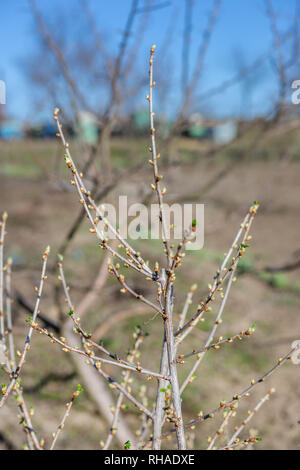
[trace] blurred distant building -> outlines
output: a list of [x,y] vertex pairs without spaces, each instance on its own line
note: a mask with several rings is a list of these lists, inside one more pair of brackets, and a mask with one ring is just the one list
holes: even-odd
[[87,111],[82,111],[77,114],[76,132],[82,140],[86,143],[90,145],[96,145],[98,141],[99,135],[99,125],[97,117],[93,114]]
[[[149,117],[149,109],[142,109],[133,113],[130,120],[130,126],[129,133],[137,135],[147,135],[149,131],[150,122]],[[160,116],[160,118],[156,120],[156,128],[160,138],[166,138],[171,130],[173,125],[172,121],[165,117]]]
[[150,111],[146,110],[141,109],[143,110],[136,111],[132,116],[134,131],[134,133],[144,133],[149,127],[149,112]]
[[4,120],[0,122],[0,138],[4,140],[19,140],[23,139],[25,134],[24,133],[23,124],[20,122],[16,120]]
[[172,130],[174,122],[166,118],[163,117],[158,120],[157,124],[159,135],[159,137],[164,138],[162,139],[167,138]]
[[46,124],[35,126],[31,126],[26,128],[26,137],[33,138],[43,138],[47,139],[56,137],[57,129],[57,128],[54,124],[50,123],[46,123]]
[[238,127],[236,122],[232,121],[228,121],[217,125],[213,127],[212,133],[214,142],[219,145],[223,145],[229,143],[237,137],[238,133]]
[[202,139],[207,138],[209,133],[209,129],[208,127],[204,125],[204,120],[201,114],[197,113],[194,113],[189,117],[187,125],[187,130],[184,135],[186,135],[193,138]]
[[208,119],[198,113],[193,113],[187,120],[184,124],[184,130],[182,134],[187,137],[195,138],[200,140],[205,139],[213,140],[216,144],[220,145],[225,144],[230,142],[236,138],[238,134],[238,124],[234,121],[218,121],[214,119]]

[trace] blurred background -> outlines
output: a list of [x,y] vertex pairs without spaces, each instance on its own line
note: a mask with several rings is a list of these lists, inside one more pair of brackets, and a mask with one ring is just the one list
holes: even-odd
[[[154,105],[161,174],[168,189],[166,203],[205,203],[205,241],[203,250],[188,253],[177,278],[175,315],[179,315],[190,286],[197,282],[194,309],[202,299],[250,204],[257,199],[261,205],[253,226],[251,245],[239,266],[238,279],[231,292],[219,333],[224,336],[256,324],[256,333],[250,339],[207,354],[193,382],[184,392],[186,420],[194,418],[200,410],[208,411],[244,388],[251,380],[262,374],[300,338],[300,284],[299,199],[300,155],[299,110],[292,83],[300,78],[300,2],[272,0],[123,0],[14,1],[2,0],[0,26],[0,66],[1,96],[7,99],[0,106],[0,209],[9,213],[5,256],[13,259],[13,317],[20,349],[24,341],[25,321],[33,307],[42,254],[48,243],[52,249],[46,290],[41,305],[41,323],[59,334],[64,331],[67,311],[56,270],[56,253],[64,254],[66,273],[75,305],[83,300],[100,274],[103,255],[88,231],[89,227],[70,184],[61,144],[57,138],[53,110],[58,105],[73,155],[96,201],[115,203],[119,194],[128,195],[129,201],[150,204],[155,201],[150,186],[152,174],[147,162],[149,158],[148,72],[150,47],[156,43]],[[76,384],[86,381],[75,362],[43,337],[34,335],[32,348],[23,375],[24,392],[29,404],[36,405],[34,423],[39,434],[47,439],[59,420]],[[143,366],[158,369],[161,340],[161,321],[127,296],[122,296],[115,281],[109,279],[101,290],[97,288],[84,316],[84,325],[114,351],[122,354],[131,346],[134,326],[138,324],[149,334],[143,346]],[[251,423],[252,433],[263,436],[259,448],[300,449],[299,366],[289,363],[241,404],[238,423],[272,385],[278,390]],[[57,447],[66,449],[98,448],[110,426],[101,405],[85,384],[86,391],[78,400]],[[17,425],[15,406],[12,400],[0,413],[0,448],[20,448],[25,437]],[[186,351],[202,346],[214,318],[215,308],[191,336]],[[216,430],[217,423],[205,422],[197,426],[190,438],[196,448],[206,448],[208,436]],[[161,244],[154,240],[137,240],[135,245],[150,261],[163,260]],[[140,423],[130,404],[124,415],[133,433]],[[155,294],[133,274],[130,281],[138,289],[151,297]],[[141,380],[132,383],[135,393],[141,393]],[[155,387],[148,385],[150,408]],[[183,380],[189,368],[185,365],[179,375]],[[116,437],[114,447],[122,446]]]

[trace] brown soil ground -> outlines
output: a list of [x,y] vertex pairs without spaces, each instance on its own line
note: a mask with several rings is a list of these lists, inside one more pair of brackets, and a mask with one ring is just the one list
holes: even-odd
[[[242,271],[232,289],[219,331],[219,335],[233,334],[254,324],[258,326],[253,336],[239,343],[225,345],[221,350],[208,352],[197,373],[197,377],[184,394],[184,415],[186,421],[196,416],[200,410],[206,412],[245,388],[252,378],[258,378],[282,356],[290,350],[292,342],[300,338],[300,289],[299,268],[269,276],[265,274],[265,267],[279,267],[300,260],[300,184],[300,161],[285,162],[276,159],[237,161],[229,173],[210,187],[199,201],[201,191],[229,162],[225,159],[199,159],[174,167],[164,174],[170,200],[205,203],[205,243],[203,251],[188,253],[177,278],[176,303],[176,314],[179,313],[190,285],[197,282],[198,286],[194,306],[202,299],[223,255],[230,245],[243,217],[253,200],[259,200],[261,205],[251,232],[253,238],[242,265]],[[19,291],[30,305],[34,302],[34,287],[38,281],[41,254],[48,243],[52,248],[50,264],[54,265],[56,252],[79,209],[77,198],[72,191],[64,190],[59,182],[70,180],[65,170],[60,170],[59,178],[46,178],[40,163],[52,171],[56,163],[57,149],[52,147],[48,161],[42,154],[44,142],[35,151],[42,156],[40,161],[29,161],[17,156],[23,144],[7,144],[0,149],[0,209],[9,213],[6,255],[14,257],[15,265],[13,276],[14,292]],[[23,377],[23,384],[28,403],[36,405],[34,423],[38,432],[49,444],[49,437],[59,423],[66,403],[80,380],[69,357],[45,338],[35,334]],[[247,413],[271,387],[276,387],[276,393],[254,418],[249,427],[264,439],[256,447],[260,449],[300,449],[300,404],[299,399],[300,367],[289,362],[254,391],[249,398],[241,401],[237,417],[230,424],[231,428],[241,422]],[[88,228],[87,220],[70,246],[65,257],[66,272],[75,304],[83,296],[97,271],[102,255]],[[75,405],[58,444],[58,448],[71,449],[97,449],[108,427],[85,392]],[[109,348],[123,355],[132,342],[133,325],[139,324],[150,334],[143,346],[143,365],[158,369],[162,326],[160,318],[152,319],[153,313],[141,316],[137,315],[109,325],[105,337],[105,343]],[[87,318],[86,327],[91,330],[116,313],[137,306],[129,297],[120,295],[119,286],[111,278]],[[24,436],[17,424],[16,407],[11,398],[8,406],[0,411],[0,446],[20,447],[24,442]],[[127,194],[131,200],[138,200],[151,180],[151,172],[147,168],[120,182],[118,194]],[[216,431],[221,415],[196,427],[192,433],[196,448],[205,448],[207,437]],[[187,345],[181,349],[186,352],[202,346],[217,309],[216,305],[203,324],[190,337]],[[53,301],[55,278],[50,272],[40,310],[53,320],[57,321],[57,309]],[[19,349],[24,341],[27,315],[15,301],[13,305],[15,324]],[[162,259],[160,244],[156,242],[138,241],[137,246],[151,260]],[[135,430],[140,422],[129,405],[128,421]],[[184,378],[194,360],[190,357],[180,371],[180,378]],[[141,289],[144,285],[140,277],[132,275],[131,284]],[[152,406],[154,385],[149,384],[149,406]],[[133,390],[138,390],[142,380],[135,380],[132,385]],[[113,190],[107,201],[113,201],[117,193]],[[243,439],[249,436],[249,430],[244,432]],[[11,168],[21,168],[15,173]]]

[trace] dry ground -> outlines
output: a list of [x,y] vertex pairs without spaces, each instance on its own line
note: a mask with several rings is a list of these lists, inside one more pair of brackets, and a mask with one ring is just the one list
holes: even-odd
[[[180,144],[178,148],[186,146],[186,154],[192,154],[183,167],[175,166],[164,175],[170,199],[205,203],[205,245],[203,250],[189,253],[178,276],[176,295],[176,313],[180,312],[184,297],[190,285],[197,281],[198,286],[194,306],[201,300],[223,254],[228,248],[243,217],[253,200],[260,200],[261,207],[253,225],[251,246],[247,252],[237,283],[233,286],[220,329],[221,335],[232,334],[255,323],[258,327],[254,336],[238,344],[226,345],[221,351],[208,353],[197,374],[197,378],[184,394],[185,401],[184,408],[185,419],[193,418],[200,410],[207,411],[245,388],[248,383],[271,367],[277,358],[288,352],[293,340],[300,339],[300,288],[299,269],[270,276],[265,273],[265,268],[281,266],[300,259],[300,186],[300,160],[286,162],[276,158],[251,158],[247,162],[237,161],[230,173],[214,185],[198,200],[202,188],[229,163],[228,158],[203,159],[199,156],[197,144]],[[75,194],[61,189],[60,180],[68,181],[69,177],[57,159],[60,153],[55,144],[44,142],[0,144],[0,209],[9,211],[6,253],[14,258],[15,268],[13,278],[14,286],[31,304],[34,300],[33,287],[38,281],[41,254],[47,243],[52,245],[52,264],[57,250],[79,208]],[[23,378],[23,385],[29,403],[37,407],[34,422],[39,433],[46,438],[54,431],[72,391],[79,381],[69,357],[48,342],[46,338],[35,335]],[[238,424],[247,412],[272,385],[278,391],[250,424],[264,440],[257,447],[264,449],[300,449],[300,413],[299,390],[300,367],[289,363],[256,390],[250,398],[240,403]],[[58,448],[99,448],[99,441],[104,437],[107,426],[86,394],[82,394],[75,406],[59,442]],[[65,258],[66,270],[75,302],[83,295],[99,265],[101,254],[85,222],[70,247]],[[158,369],[161,338],[161,320],[148,315],[130,317],[109,327],[105,337],[106,345],[121,354],[131,345],[133,325],[139,324],[151,335],[145,340],[143,365]],[[115,313],[136,306],[128,297],[119,295],[119,286],[110,280],[89,315],[87,327],[91,329]],[[18,426],[12,399],[9,406],[0,411],[0,438],[4,436],[7,442],[0,444],[4,449],[8,442],[14,447],[21,446],[25,440]],[[146,169],[130,177],[130,181],[122,181],[118,191],[135,201],[142,195],[147,181],[151,182],[151,172]],[[114,162],[126,166],[135,153],[143,159],[144,143],[129,142],[122,157],[123,141],[114,141]],[[190,337],[186,351],[202,345],[214,317],[215,307],[200,328]],[[53,284],[56,280],[49,276],[41,307],[43,312],[55,321],[57,313],[53,303]],[[205,447],[207,438],[218,426],[214,420],[197,426],[194,433],[196,447]],[[24,338],[26,313],[14,302],[14,314],[20,346]],[[137,246],[145,251],[150,260],[162,257],[159,242],[138,241]],[[60,177],[48,179],[46,175],[58,169]],[[131,283],[143,288],[139,277],[134,276]],[[179,375],[184,378],[188,367],[186,363]],[[128,420],[137,428],[137,419],[131,416]],[[113,200],[117,194],[113,191],[108,200]],[[132,384],[135,390],[140,385],[140,381]]]

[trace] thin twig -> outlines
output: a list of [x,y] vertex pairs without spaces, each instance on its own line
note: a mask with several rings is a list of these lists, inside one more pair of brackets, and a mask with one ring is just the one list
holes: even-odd
[[0,341],[2,349],[4,355],[6,355],[6,346],[5,333],[4,312],[4,275],[3,271],[4,267],[4,251],[3,253],[4,245],[5,231],[7,218],[7,214],[5,211],[2,215],[1,229],[0,240]]
[[[5,394],[0,401],[0,409],[4,405],[10,393],[16,384],[18,379],[20,375],[21,370],[25,362],[26,356],[30,348],[30,342],[33,330],[33,326],[30,326],[27,337],[25,343],[23,352],[21,355],[20,360],[15,370],[12,371],[11,376],[11,380],[8,386]],[[48,246],[45,251],[43,257],[42,271],[40,281],[39,287],[36,288],[37,292],[37,296],[34,310],[32,320],[33,324],[35,322],[39,311],[39,306],[45,279],[46,281],[46,269],[48,257],[50,251],[50,247]]]
[[12,301],[11,296],[11,267],[12,259],[10,258],[7,262],[6,274],[5,276],[6,298],[6,306],[7,328],[8,333],[9,353],[9,361],[11,365],[11,368],[13,368],[15,364],[15,350],[13,334],[12,327],[12,322],[11,305]]
[[[107,450],[109,447],[114,435],[117,431],[117,425],[120,412],[124,396],[123,393],[120,393],[113,413],[113,419],[109,431],[109,433],[103,447],[103,450]],[[143,341],[143,334],[140,329],[136,334],[136,340],[132,350],[130,351],[128,359],[130,363],[134,360],[136,354],[139,347]],[[130,377],[130,371],[126,371],[126,372],[122,381],[126,387]]]
[[209,445],[207,449],[208,450],[214,449],[213,448],[215,443],[219,436],[224,432],[224,428],[228,425],[229,420],[232,416],[234,412],[233,410],[226,410],[223,415],[224,419],[221,425],[215,434],[213,438],[209,439]]
[[65,423],[70,413],[73,404],[75,400],[83,389],[79,384],[76,391],[74,392],[70,401],[66,406],[66,410],[63,417],[61,422],[58,427],[56,432],[52,434],[53,440],[49,450],[53,450],[57,441],[58,437],[65,425]]
[[230,439],[227,445],[228,446],[230,446],[235,443],[235,442],[240,434],[244,429],[249,422],[259,410],[264,403],[268,400],[269,400],[270,396],[275,393],[275,389],[273,387],[258,403],[253,410],[248,412],[248,415],[242,423],[236,430],[232,437]]
[[149,103],[150,123],[151,147],[152,159],[150,162],[153,167],[154,179],[154,183],[151,188],[156,191],[159,205],[159,219],[161,223],[162,229],[163,245],[164,243],[167,258],[168,266],[170,266],[171,262],[171,257],[172,253],[170,247],[168,231],[164,214],[163,205],[163,196],[165,192],[165,188],[161,190],[160,182],[161,178],[162,178],[158,171],[158,165],[157,161],[160,156],[157,152],[156,147],[155,133],[154,118],[155,113],[153,111],[153,87],[155,86],[155,82],[153,80],[153,71],[154,53],[157,46],[153,45],[150,51],[150,58],[149,81],[149,95],[147,95],[147,99]]
[[239,339],[240,341],[243,337],[247,337],[250,336],[254,332],[254,328],[248,328],[247,330],[243,331],[240,332],[232,336],[227,337],[223,339],[223,337],[219,337],[219,338],[215,343],[209,344],[206,346],[200,349],[196,350],[194,350],[190,353],[183,355],[179,355],[177,359],[177,362],[183,364],[185,359],[186,359],[195,355],[201,354],[211,349],[219,349],[220,345],[226,343],[232,343],[235,339]]
[[[248,397],[250,393],[258,384],[262,383],[270,376],[280,367],[286,362],[291,359],[293,353],[299,349],[299,345],[293,348],[283,357],[278,359],[275,365],[262,376],[256,380],[252,380],[250,385],[240,393],[236,395],[234,395],[232,399],[225,402],[221,402],[220,406],[209,412],[205,414],[201,414],[195,419],[189,422],[184,425],[185,428],[191,428],[197,424],[205,421],[210,418],[213,418],[216,413],[226,408],[235,409],[237,404],[240,399],[244,397]],[[173,433],[177,430],[173,428],[169,431],[165,432],[161,437],[165,437],[171,433]]]
[[[152,276],[152,271],[141,257],[128,243],[120,234],[118,230],[103,216],[104,210],[99,209],[92,198],[90,192],[86,188],[82,179],[82,174],[78,172],[69,150],[69,145],[65,138],[62,128],[62,126],[58,118],[59,109],[54,110],[54,118],[57,124],[58,132],[65,150],[65,158],[67,166],[72,172],[74,180],[70,183],[75,186],[78,192],[80,198],[80,202],[84,207],[92,226],[91,233],[95,233],[101,241],[101,247],[110,251],[112,255],[118,257],[123,262],[135,270],[142,273],[147,276]],[[126,249],[126,253],[130,259],[126,259],[111,247],[107,242],[103,233],[100,232],[97,225],[101,220],[105,225],[121,243]],[[97,217],[93,218],[91,214],[91,209],[96,212]]]

